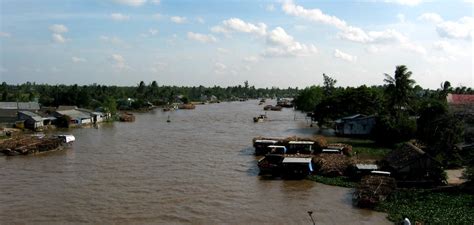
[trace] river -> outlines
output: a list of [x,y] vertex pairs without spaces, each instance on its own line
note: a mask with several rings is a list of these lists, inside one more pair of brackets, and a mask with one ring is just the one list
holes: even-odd
[[[249,101],[204,105],[198,105],[195,110],[183,110],[164,112],[158,109],[152,112],[136,114],[136,121],[132,123],[118,123],[104,124],[97,128],[82,128],[59,131],[74,134],[77,140],[70,149],[31,156],[0,157],[0,224],[18,223],[23,224],[78,224],[82,223],[103,224],[117,223],[122,224],[312,224],[307,211],[312,211],[316,224],[392,224],[386,220],[386,214],[354,208],[351,204],[352,189],[329,186],[306,180],[297,181],[271,180],[259,178],[251,141],[254,136],[309,136],[315,133],[315,128],[310,128],[302,114],[287,108],[280,112],[268,112],[269,121],[262,123],[254,123],[251,118],[265,112],[257,101]],[[166,122],[169,114],[171,124]]]

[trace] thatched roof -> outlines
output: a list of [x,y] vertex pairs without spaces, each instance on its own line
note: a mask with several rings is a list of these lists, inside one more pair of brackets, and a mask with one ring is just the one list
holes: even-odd
[[396,149],[392,151],[386,155],[383,161],[387,162],[390,166],[396,169],[399,169],[404,167],[414,162],[420,158],[423,157],[429,156],[422,150],[411,143],[404,143],[401,147]]

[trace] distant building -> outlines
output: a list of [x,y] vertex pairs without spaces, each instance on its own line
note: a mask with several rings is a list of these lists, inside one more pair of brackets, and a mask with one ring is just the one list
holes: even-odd
[[348,136],[366,136],[370,135],[376,123],[376,116],[368,116],[360,114],[354,115],[342,118],[335,121],[335,132],[337,135]]
[[60,111],[67,110],[71,110],[78,109],[78,107],[76,106],[65,105],[61,105],[57,107],[57,110]]
[[434,171],[442,165],[439,162],[426,153],[421,149],[411,143],[405,143],[400,147],[391,151],[385,157],[381,162],[381,166],[382,170],[389,171],[398,181],[405,182],[417,183],[430,182],[435,182],[436,179]]
[[0,102],[0,123],[13,124],[14,124],[17,119],[18,110],[19,111],[24,111],[37,112],[40,108],[39,103],[35,102]]
[[447,96],[447,100],[448,106],[450,110],[451,111],[456,114],[467,114],[474,115],[474,95],[462,94],[448,94]]
[[464,133],[465,137],[465,141],[469,143],[474,143],[474,95],[464,94],[447,94],[447,100],[449,111],[459,118],[464,121],[464,125],[465,129]]
[[30,129],[33,130],[39,130],[43,129],[44,123],[44,119],[39,115],[35,113],[28,111],[19,111],[18,114],[17,119],[20,121],[24,121],[24,128]]
[[82,112],[78,110],[74,109],[70,110],[59,110],[53,113],[54,116],[58,118],[65,117],[69,117],[68,126],[78,126],[90,124],[92,123],[92,117],[90,114]]

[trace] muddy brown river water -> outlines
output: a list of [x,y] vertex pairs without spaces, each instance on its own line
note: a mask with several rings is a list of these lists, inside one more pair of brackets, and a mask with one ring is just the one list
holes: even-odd
[[[116,123],[102,125],[98,128],[84,128],[61,131],[75,135],[76,141],[71,149],[32,156],[0,157],[0,224],[177,224],[312,224],[307,212],[312,210],[316,224],[392,224],[385,219],[386,214],[354,208],[351,203],[352,189],[333,187],[305,180],[298,181],[271,180],[259,178],[251,141],[254,136],[309,136],[318,131],[309,127],[303,115],[286,108],[279,112],[268,112],[269,121],[262,123],[254,123],[251,118],[265,112],[255,101],[198,105],[195,110],[182,110],[170,112],[155,111],[136,115],[136,121],[132,123]],[[172,123],[166,122],[169,114]]]

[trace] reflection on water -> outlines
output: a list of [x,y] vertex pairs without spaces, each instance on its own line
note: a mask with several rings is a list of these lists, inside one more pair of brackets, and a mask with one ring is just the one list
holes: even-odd
[[[104,124],[97,127],[68,130],[77,137],[73,149],[33,156],[0,157],[0,222],[5,223],[130,223],[139,224],[143,223],[242,224],[311,224],[307,211],[312,210],[317,224],[389,224],[384,214],[353,208],[350,201],[351,189],[328,186],[305,180],[299,181],[270,180],[259,177],[251,141],[254,136],[275,136],[279,137],[295,135],[305,136],[318,132],[309,127],[303,115],[286,108],[279,112],[267,111],[270,121],[262,123],[253,123],[252,117],[264,113],[256,101],[199,105],[195,110],[182,110],[167,112],[157,110],[151,113],[137,114],[135,123],[122,123]],[[169,115],[172,123],[166,122]]]

